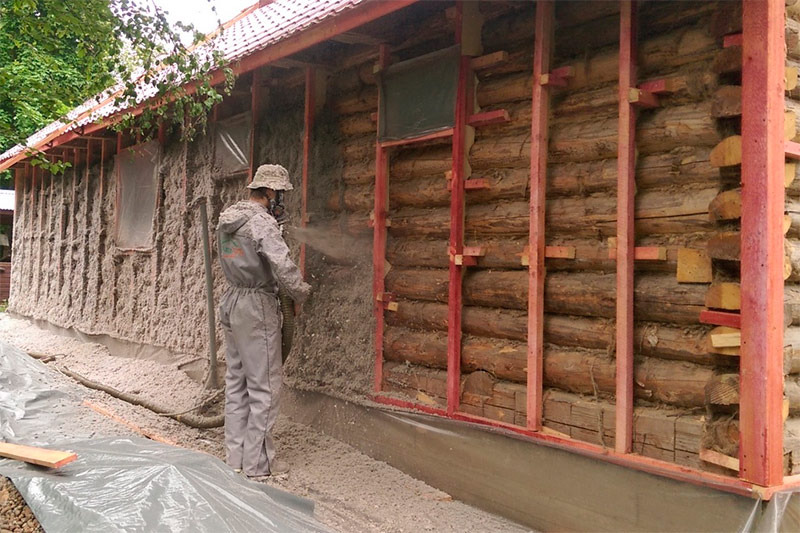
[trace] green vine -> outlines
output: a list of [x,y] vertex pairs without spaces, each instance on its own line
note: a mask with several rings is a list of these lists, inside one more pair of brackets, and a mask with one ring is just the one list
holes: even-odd
[[[114,89],[106,97],[113,97],[116,108],[125,110],[109,128],[123,132],[142,142],[152,139],[160,127],[179,131],[182,140],[190,141],[205,132],[210,111],[231,91],[235,78],[212,38],[208,40],[190,24],[170,24],[164,11],[153,4],[137,0],[0,0],[0,87],[6,82],[27,85],[25,93],[0,89],[0,142],[5,150],[15,144],[25,144],[27,136],[53,120],[67,121],[66,114],[83,101],[109,87]],[[26,154],[34,165],[57,175],[71,166],[68,161],[60,161],[33,147],[26,147]],[[222,33],[222,25],[217,15],[218,28],[214,35]],[[207,0],[215,16],[217,12],[212,0]],[[191,36],[190,42],[183,42],[186,34]]]

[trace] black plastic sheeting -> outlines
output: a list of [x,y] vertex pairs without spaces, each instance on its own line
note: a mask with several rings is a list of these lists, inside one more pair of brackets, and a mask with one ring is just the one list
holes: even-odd
[[251,481],[234,472],[221,461],[207,454],[161,444],[138,437],[98,437],[87,439],[93,432],[73,386],[60,379],[42,364],[10,345],[0,343],[0,440],[73,451],[79,455],[77,460],[55,471],[11,460],[0,460],[0,474],[11,479],[46,531],[112,532],[116,531],[213,532],[270,531],[326,531],[313,517],[313,503],[269,486]]
[[381,141],[405,139],[452,128],[455,121],[455,103],[457,88],[460,57],[460,46],[455,46],[391,65],[380,75],[380,112],[379,137]]

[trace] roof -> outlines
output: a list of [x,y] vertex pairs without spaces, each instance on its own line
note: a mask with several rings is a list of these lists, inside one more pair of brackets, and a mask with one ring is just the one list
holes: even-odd
[[0,211],[14,211],[15,207],[15,190],[0,190]]
[[[223,34],[212,37],[210,43],[223,53],[224,58],[230,63],[234,62],[295,35],[325,20],[331,19],[370,0],[276,0],[261,7],[257,3],[245,10],[223,26]],[[39,148],[51,140],[53,135],[60,136],[115,115],[127,108],[115,104],[117,88],[110,88],[85,102],[68,113],[64,120],[55,121],[32,135],[26,140],[27,146]],[[0,155],[0,168],[7,168],[9,159],[19,156],[26,148],[18,144]],[[136,103],[141,103],[156,95],[156,88],[151,85],[140,85]],[[376,0],[377,4],[385,0]]]

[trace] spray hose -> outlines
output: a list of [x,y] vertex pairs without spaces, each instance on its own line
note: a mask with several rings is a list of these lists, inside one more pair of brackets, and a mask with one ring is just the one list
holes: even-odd
[[294,302],[286,290],[281,287],[278,292],[279,305],[282,316],[282,361],[285,363],[291,351],[295,326]]

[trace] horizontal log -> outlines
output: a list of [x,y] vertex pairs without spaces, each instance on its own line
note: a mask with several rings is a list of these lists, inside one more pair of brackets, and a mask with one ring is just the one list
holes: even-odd
[[[719,45],[714,38],[710,36],[704,28],[683,29],[641,41],[638,48],[638,65],[642,79],[646,79],[656,72],[669,72],[688,64],[710,60],[714,58]],[[618,49],[605,49],[586,59],[569,63],[574,69],[574,76],[570,81],[568,89],[573,92],[586,87],[613,82],[618,76]]]
[[[637,232],[642,236],[660,234],[701,232],[710,228],[707,212],[709,202],[716,196],[717,188],[692,191],[678,197],[670,191],[646,190],[637,195],[635,216]],[[546,224],[549,231],[566,235],[595,237],[599,235],[610,237],[616,234],[616,198],[595,196],[555,198],[548,200]],[[494,204],[467,205],[464,227],[469,235],[482,235],[523,236],[529,233],[529,203],[516,201]],[[449,234],[449,208],[440,207],[431,209],[409,208],[397,209],[392,215],[392,233],[397,236],[421,236],[430,238]]]
[[[550,271],[599,271],[610,272],[615,270],[615,258],[609,255],[609,242],[605,240],[558,237],[554,236],[548,243],[545,252],[546,268]],[[387,249],[387,259],[393,266],[443,268],[448,268],[449,260],[446,252],[448,248],[447,239],[424,240],[412,237],[401,237],[394,235],[389,238]],[[476,258],[475,268],[496,268],[511,269],[528,268],[523,256],[529,245],[526,236],[506,238],[477,236],[466,240],[465,246],[481,247],[484,254]],[[641,238],[640,243],[644,247],[653,246],[666,249],[666,259],[657,261],[647,260],[637,260],[634,267],[637,272],[674,272],[680,263],[683,246],[692,246],[700,250],[707,245],[702,235],[690,235],[684,240],[673,237],[668,246],[663,246],[663,237]],[[556,249],[569,252],[567,256],[556,254]]]
[[709,217],[712,222],[719,222],[731,220],[738,220],[741,216],[741,189],[733,189],[719,193],[708,205]]
[[377,125],[371,118],[371,111],[364,111],[342,116],[339,120],[339,129],[343,136],[353,137],[377,132]]
[[[636,324],[634,343],[637,354],[667,359],[712,365],[720,360],[708,351],[707,327],[677,328],[655,323],[640,322]],[[549,314],[545,314],[544,321],[545,343],[568,347],[599,349],[612,352],[615,346],[615,328],[613,322],[607,319]],[[464,332],[469,335],[507,339],[523,342],[527,340],[527,316],[524,311],[473,306],[464,306],[462,327]],[[400,300],[397,311],[386,315],[387,324],[419,330],[447,331],[447,305],[442,303],[407,300]]]
[[330,104],[333,110],[339,115],[346,115],[355,113],[376,111],[378,99],[378,94],[377,87],[373,86],[364,86],[361,90],[348,92],[331,99]]
[[[451,194],[448,188],[448,181],[443,174],[406,180],[399,182],[392,182],[389,189],[389,201],[390,209],[405,207],[449,207]],[[472,177],[486,180],[488,188],[469,191],[465,196],[467,204],[486,203],[512,199],[525,200],[528,195],[528,171],[524,169],[500,169],[483,173]],[[350,211],[368,211],[374,206],[374,187],[370,184],[356,187],[346,187],[340,197],[340,191],[333,191],[328,202],[329,209],[339,211],[343,207]]]
[[[695,364],[641,357],[635,368],[635,395],[640,398],[686,407],[701,407],[705,404],[706,386],[714,374],[712,369]],[[615,364],[613,358],[599,350],[567,349],[548,344],[544,350],[544,385],[576,393],[589,394],[605,393],[611,395],[615,388]],[[483,370],[498,378],[523,383],[527,376],[527,345],[519,342],[466,336],[462,348],[462,368],[467,372]],[[388,361],[404,362],[436,368],[447,368],[447,335],[443,332],[422,332],[388,326],[385,333],[384,354]]]
[[[698,455],[703,437],[704,417],[698,414],[689,414],[683,409],[660,405],[656,407],[634,406],[633,429],[634,451],[639,454],[698,468],[709,469],[708,465],[701,464]],[[543,396],[544,433],[569,437],[606,446],[612,445],[614,441],[615,410],[612,402],[574,394],[548,387]],[[471,414],[524,427],[526,423],[526,391],[524,385],[496,379],[484,372],[478,371],[463,376],[461,382],[461,409]],[[384,390],[402,395],[419,403],[444,407],[447,371],[386,361],[384,368]],[[738,440],[738,427],[729,434]]]
[[[677,324],[698,325],[700,312],[705,308],[706,286],[678,284],[673,275],[648,273],[637,276],[635,282],[635,315],[639,320]],[[545,279],[545,312],[557,314],[611,318],[615,316],[615,274],[553,272]],[[528,271],[497,271],[475,270],[464,274],[463,296],[465,305],[472,305],[527,310]],[[443,302],[447,301],[448,274],[444,269],[406,269],[394,268],[386,276],[387,290],[402,298]]]
[[[661,152],[684,146],[712,146],[719,142],[720,138],[715,121],[710,112],[711,102],[700,103],[654,110],[646,115],[642,115],[637,125],[637,149],[644,154]],[[611,158],[616,157],[617,141],[617,118],[609,118],[601,121],[573,123],[562,125],[555,125],[550,132],[550,160],[554,163],[570,161],[586,161]]]
[[[570,92],[552,104],[553,119],[560,122],[580,121],[585,114],[593,115],[605,109],[607,114],[616,115],[618,103],[618,90],[615,82],[606,86],[583,91]],[[697,65],[691,65],[692,70],[686,71],[676,75],[657,78],[665,81],[670,88],[670,94],[659,96],[662,107],[683,105],[700,101],[707,99],[709,93],[715,90],[717,86],[717,76],[709,72],[709,64],[704,62]]]
[[450,146],[440,146],[420,148],[414,146],[398,150],[393,156],[390,168],[390,178],[392,184],[397,180],[403,181],[416,178],[437,175],[441,176],[447,171],[452,170],[452,150]]
[[[739,374],[729,373],[725,373],[714,376],[708,383],[706,387],[706,394],[708,403],[712,405],[725,406],[738,405],[740,401],[740,381]],[[800,376],[787,376],[784,381],[784,398],[788,400],[789,416],[800,416]]]

